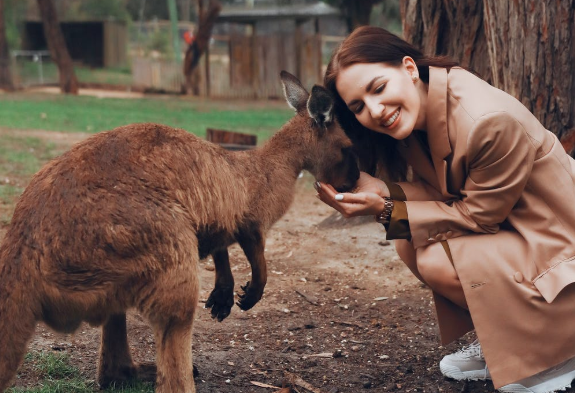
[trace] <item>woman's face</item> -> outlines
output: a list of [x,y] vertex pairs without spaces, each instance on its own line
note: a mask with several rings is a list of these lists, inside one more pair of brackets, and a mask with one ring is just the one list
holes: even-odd
[[336,80],[336,88],[339,94],[348,107],[362,125],[374,131],[386,134],[398,140],[406,139],[415,128],[425,130],[425,113],[424,106],[426,95],[426,89],[419,78],[418,71],[413,59],[409,57],[405,57],[399,66],[393,66],[386,63],[357,63],[345,68],[340,71]]

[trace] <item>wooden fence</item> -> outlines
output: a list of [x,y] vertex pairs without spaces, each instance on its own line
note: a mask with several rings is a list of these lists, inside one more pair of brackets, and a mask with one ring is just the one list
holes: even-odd
[[[206,81],[206,62],[203,58],[198,66],[201,80],[200,95],[218,98],[276,98],[284,96],[279,76],[281,70],[285,70],[295,75],[301,80],[303,85],[309,88],[315,83],[321,83],[323,72],[322,50],[325,40],[318,34],[300,37],[289,34],[279,34],[264,36],[218,36],[214,37],[218,44],[211,46],[209,57],[209,86]],[[172,92],[181,92],[184,81],[182,66],[172,61],[134,58],[132,62],[132,71],[134,84],[143,88]],[[326,40],[332,42],[332,37]]]

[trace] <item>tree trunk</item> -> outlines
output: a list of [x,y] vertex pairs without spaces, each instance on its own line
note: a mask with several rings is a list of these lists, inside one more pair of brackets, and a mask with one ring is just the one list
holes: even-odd
[[565,139],[573,136],[575,125],[575,0],[558,0],[553,2],[539,1],[514,1],[484,0],[486,29],[494,85],[518,98],[525,106],[533,112],[546,128],[557,134],[560,139]]
[[446,55],[459,62],[462,66],[478,73],[484,80],[491,81],[491,73],[483,21],[483,0],[401,0],[400,4],[403,26],[403,35],[405,39],[416,47],[422,49],[426,55]]
[[356,0],[344,0],[342,5],[339,7],[343,8],[344,13],[346,16],[346,20],[349,32],[353,31],[356,28],[363,25],[370,25],[370,16],[374,5],[381,2],[381,0],[364,0],[360,1]]
[[6,37],[6,32],[4,18],[4,0],[0,0],[0,88],[9,91],[13,91],[14,87],[12,78],[10,70],[10,59]]
[[199,0],[198,25],[197,30],[194,34],[194,40],[187,48],[184,60],[183,71],[186,81],[186,85],[184,88],[185,93],[189,94],[192,93],[196,95],[199,93],[199,77],[194,71],[198,64],[201,57],[208,48],[213,28],[221,10],[222,6],[218,0],[210,0],[208,10],[204,12],[200,11],[203,9],[202,0]]
[[58,66],[60,88],[63,93],[78,94],[78,82],[74,70],[72,60],[69,54],[59,23],[55,6],[53,0],[37,0],[41,17],[43,22],[44,32],[52,58]]

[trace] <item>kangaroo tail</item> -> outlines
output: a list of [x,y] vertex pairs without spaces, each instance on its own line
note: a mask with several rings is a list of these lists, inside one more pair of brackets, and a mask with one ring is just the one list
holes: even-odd
[[4,258],[0,258],[0,393],[5,391],[16,374],[19,366],[23,360],[29,340],[33,337],[36,324],[36,318],[33,309],[33,289],[29,287],[29,279],[23,278],[21,262],[9,262]]

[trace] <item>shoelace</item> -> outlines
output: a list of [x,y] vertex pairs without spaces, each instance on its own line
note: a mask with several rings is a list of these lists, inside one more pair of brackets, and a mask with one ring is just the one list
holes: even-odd
[[482,360],[484,358],[481,346],[478,340],[475,340],[474,342],[458,351],[457,354],[458,354],[464,357],[478,357]]

